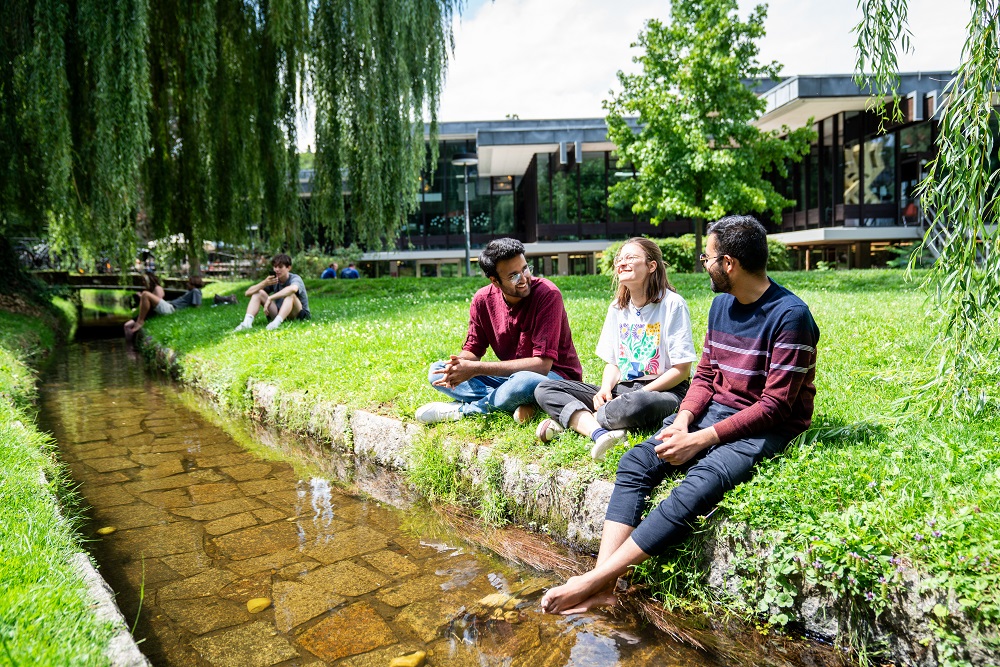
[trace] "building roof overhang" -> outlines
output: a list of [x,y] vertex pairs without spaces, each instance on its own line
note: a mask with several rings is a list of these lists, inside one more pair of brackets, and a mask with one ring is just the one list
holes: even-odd
[[860,242],[891,242],[920,240],[924,236],[924,231],[921,227],[913,226],[887,226],[885,227],[831,227],[778,233],[769,235],[769,237],[780,241],[791,247],[805,247],[827,245],[848,244]]
[[[760,95],[766,103],[765,111],[755,124],[764,131],[779,130],[784,126],[794,129],[805,126],[810,118],[818,121],[843,111],[859,111],[868,107],[872,98],[867,90],[859,86],[852,75],[802,75],[787,78],[764,90]],[[953,76],[951,71],[899,73],[898,95],[903,98],[913,93],[921,97],[933,92],[940,96]]]
[[[526,257],[550,256],[560,254],[574,254],[602,252],[615,241],[605,239],[603,240],[566,241],[524,243]],[[420,261],[435,262],[464,260],[464,248],[457,249],[405,250],[366,253],[361,256],[361,261]],[[479,249],[472,249],[473,260],[478,257]]]
[[[615,151],[615,145],[608,140],[606,120],[602,118],[582,119],[509,120],[473,122],[448,122],[439,124],[439,140],[450,140],[475,139],[479,159],[478,172],[481,177],[514,175],[522,176],[536,153],[562,152],[562,146],[574,151],[577,144],[583,152]],[[637,130],[636,119],[626,119],[630,126]]]

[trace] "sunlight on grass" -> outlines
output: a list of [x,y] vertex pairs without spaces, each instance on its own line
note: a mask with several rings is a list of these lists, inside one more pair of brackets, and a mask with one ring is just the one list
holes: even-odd
[[[864,608],[878,612],[887,606],[903,563],[926,572],[935,586],[953,589],[964,612],[995,623],[1000,617],[997,565],[1000,561],[1000,448],[996,448],[997,419],[962,426],[945,419],[929,423],[900,407],[914,385],[932,371],[924,355],[932,336],[923,316],[924,294],[893,270],[778,274],[772,276],[808,303],[821,330],[816,381],[818,392],[812,430],[784,456],[763,466],[757,478],[728,495],[718,516],[729,516],[730,522],[714,522],[709,532],[748,529],[775,542],[774,551],[747,557],[735,565],[757,589],[749,598],[778,600],[788,579],[817,582]],[[233,407],[245,410],[247,380],[262,380],[327,401],[375,411],[410,421],[417,405],[441,398],[426,382],[428,364],[462,348],[471,296],[483,279],[385,279],[358,281],[308,281],[313,321],[287,325],[272,334],[260,325],[247,334],[228,333],[242,318],[244,306],[207,308],[149,321],[149,332],[159,343],[178,351],[186,380],[212,389]],[[548,468],[572,467],[586,478],[611,478],[624,447],[610,453],[601,465],[589,461],[587,439],[568,432],[546,445],[534,440],[534,423],[518,426],[503,414],[431,427],[435,442],[480,442]],[[554,277],[563,294],[586,380],[598,381],[603,363],[593,353],[611,294],[606,277]],[[679,275],[670,277],[690,305],[696,344],[700,350],[712,297],[705,276]],[[229,286],[228,292],[241,294],[247,283]],[[780,596],[781,604],[791,604],[792,594]],[[632,434],[633,443],[650,434]]]

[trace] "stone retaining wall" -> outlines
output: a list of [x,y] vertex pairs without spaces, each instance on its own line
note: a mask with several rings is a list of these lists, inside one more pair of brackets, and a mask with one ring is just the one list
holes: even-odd
[[[253,406],[252,418],[262,424],[293,435],[304,436],[330,448],[324,466],[369,496],[395,506],[404,506],[414,499],[416,491],[405,478],[409,450],[426,427],[320,400],[304,393],[282,393],[276,385],[250,379],[246,389]],[[937,603],[947,606],[952,620],[964,619],[948,628],[966,641],[964,659],[975,665],[1000,665],[996,629],[986,629],[992,640],[963,616],[955,598],[946,591],[921,592],[919,571],[903,568],[904,583],[893,607],[877,618],[831,595],[827,590],[801,582],[794,608],[782,610],[811,636],[831,642],[844,637],[860,638],[866,645],[886,651],[897,664],[924,667],[939,664],[932,610]],[[580,550],[597,552],[604,516],[614,484],[608,481],[583,478],[579,473],[563,469],[552,471],[505,454],[502,460],[502,488],[519,523],[547,526],[550,533]],[[704,542],[702,561],[709,587],[719,592],[720,599],[730,599],[741,591],[741,580],[734,574],[739,553],[767,553],[771,548],[748,530],[738,539],[722,539],[716,529]],[[489,445],[461,444],[459,458],[466,464],[464,474],[472,487],[481,489],[485,462],[493,454]],[[175,378],[181,377],[177,355],[143,335],[140,344],[150,349],[156,364]],[[195,383],[189,385],[211,397],[211,392]]]

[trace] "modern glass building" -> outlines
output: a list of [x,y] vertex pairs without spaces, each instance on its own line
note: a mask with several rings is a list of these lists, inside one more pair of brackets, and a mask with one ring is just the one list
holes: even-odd
[[[365,268],[370,275],[458,275],[464,260],[464,170],[451,164],[456,153],[477,153],[479,164],[469,169],[469,203],[473,254],[494,237],[513,236],[525,242],[529,261],[543,275],[594,273],[598,256],[612,241],[636,235],[671,236],[692,232],[691,222],[684,219],[653,226],[645,216],[634,214],[629,204],[610,205],[607,190],[616,181],[634,176],[628,167],[619,167],[614,145],[608,141],[604,118],[560,120],[518,120],[442,123],[439,131],[439,159],[433,170],[429,160],[422,179],[419,209],[410,216],[392,252],[365,254]],[[758,86],[767,108],[757,123],[762,129],[779,131],[812,123],[818,137],[804,161],[790,165],[788,178],[772,176],[776,189],[797,204],[784,212],[779,225],[767,220],[773,234],[793,248],[800,268],[813,268],[819,261],[848,268],[872,266],[888,246],[917,241],[925,230],[914,192],[933,156],[942,92],[953,74],[942,71],[900,74],[902,122],[886,122],[869,109],[871,100],[849,75],[796,76]]]
[[926,166],[936,153],[935,144],[942,93],[953,75],[948,71],[900,74],[900,122],[885,120],[870,109],[870,98],[849,75],[792,77],[772,84],[761,91],[768,105],[757,125],[763,129],[778,130],[783,126],[795,128],[811,122],[818,136],[805,160],[789,166],[789,178],[774,178],[775,187],[785,196],[797,204],[784,212],[775,236],[796,250],[800,268],[811,268],[821,261],[846,268],[871,266],[887,246],[920,240],[926,228],[915,189],[926,174]]

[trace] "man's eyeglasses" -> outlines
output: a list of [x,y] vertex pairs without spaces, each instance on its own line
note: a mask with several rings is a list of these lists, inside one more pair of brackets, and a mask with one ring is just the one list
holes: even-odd
[[512,285],[516,285],[522,281],[522,279],[526,279],[531,277],[533,272],[531,266],[527,266],[520,272],[514,273],[508,276],[507,279]]
[[704,265],[708,260],[717,259],[724,257],[726,255],[709,256],[705,253],[702,253],[699,257],[700,262]]
[[614,265],[616,266],[624,264],[629,264],[633,263],[637,261],[645,261],[645,257],[640,256],[636,255],[625,255],[623,256],[619,256],[614,259]]

